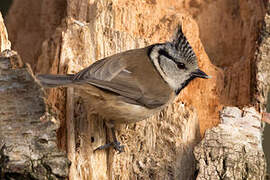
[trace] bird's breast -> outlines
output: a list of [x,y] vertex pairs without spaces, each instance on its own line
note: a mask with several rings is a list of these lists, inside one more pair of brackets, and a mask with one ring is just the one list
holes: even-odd
[[145,119],[153,115],[158,112],[163,108],[165,107],[167,103],[161,106],[154,108],[151,109],[139,104],[133,104],[123,101],[123,97],[119,96],[116,94],[108,92],[106,92],[92,86],[89,90],[85,88],[81,90],[80,95],[84,97],[83,98],[87,106],[91,106],[87,109],[93,109],[102,117],[107,121],[114,124],[130,123],[134,123]]

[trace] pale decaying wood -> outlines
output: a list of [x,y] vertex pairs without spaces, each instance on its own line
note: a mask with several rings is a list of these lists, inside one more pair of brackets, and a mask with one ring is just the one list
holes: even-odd
[[0,179],[64,179],[68,174],[68,167],[69,162],[64,153],[59,151],[57,147],[57,141],[56,132],[59,127],[59,124],[55,118],[48,113],[49,109],[45,102],[44,96],[44,92],[33,76],[31,69],[27,64],[23,64],[16,52],[7,50],[0,54],[0,140]]
[[126,146],[126,154],[121,154],[113,158],[111,167],[113,174],[113,179],[172,179],[194,179],[194,171],[195,165],[194,158],[192,154],[193,147],[195,146],[200,138],[199,132],[198,121],[195,112],[187,107],[182,103],[171,105],[159,114],[145,121],[140,122],[134,125],[130,125],[120,131],[119,135]]
[[8,36],[6,28],[4,24],[4,20],[3,20],[1,12],[0,13],[0,52],[1,52],[7,49],[10,50],[11,46],[11,44],[9,40],[8,41]]
[[197,178],[198,180],[211,179],[233,179],[237,180],[246,179],[254,179],[258,180],[265,179],[266,172],[266,164],[262,146],[262,132],[263,130],[261,120],[261,114],[256,111],[253,107],[246,107],[241,110],[235,107],[225,107],[221,112],[220,116],[221,120],[221,124],[216,127],[206,131],[204,139],[200,143],[194,150],[195,157],[197,161],[198,174]]

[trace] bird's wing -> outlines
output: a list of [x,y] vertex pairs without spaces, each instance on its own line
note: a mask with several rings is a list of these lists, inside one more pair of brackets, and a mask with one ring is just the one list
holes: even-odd
[[158,102],[160,101],[150,97],[145,97],[140,86],[141,86],[136,77],[134,76],[135,72],[130,71],[128,66],[125,59],[124,61],[120,56],[119,59],[115,58],[107,58],[100,60],[88,67],[77,73],[74,77],[74,82],[81,83],[87,83],[95,86],[99,88],[107,90],[113,92],[122,96],[123,100],[128,103],[140,105],[150,108],[154,108],[160,106],[164,104],[164,102]]

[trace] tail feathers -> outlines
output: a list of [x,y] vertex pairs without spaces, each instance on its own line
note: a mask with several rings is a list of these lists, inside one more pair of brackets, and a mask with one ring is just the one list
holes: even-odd
[[42,86],[50,88],[62,86],[67,86],[72,84],[73,82],[74,75],[59,75],[45,74],[41,74],[36,76],[38,80],[39,80],[42,85]]

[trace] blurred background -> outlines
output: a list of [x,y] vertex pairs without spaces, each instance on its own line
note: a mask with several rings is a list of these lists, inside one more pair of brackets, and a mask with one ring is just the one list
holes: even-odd
[[[268,124],[266,124],[264,131],[263,145],[265,154],[268,161],[268,173],[270,173],[270,138],[269,140],[270,134],[270,125]],[[12,3],[12,0],[1,0],[0,3],[0,10],[4,18],[7,14],[10,7]],[[270,112],[270,92],[268,95],[268,99],[267,112]]]
[[1,0],[0,3],[0,10],[2,14],[2,16],[4,16],[5,17],[12,2],[12,0]]

